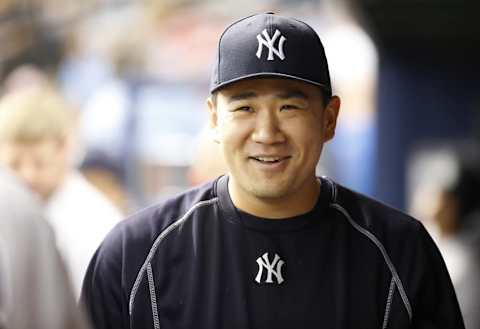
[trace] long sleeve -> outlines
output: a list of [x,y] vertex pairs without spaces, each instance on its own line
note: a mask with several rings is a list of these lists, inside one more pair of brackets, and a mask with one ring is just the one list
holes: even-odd
[[416,262],[420,273],[420,281],[419,288],[413,307],[413,328],[424,329],[430,328],[441,329],[460,329],[465,328],[454,288],[445,264],[441,255],[437,247],[425,229],[422,226],[421,235],[418,246],[418,251],[420,255]]
[[122,284],[122,243],[114,229],[106,238],[93,257],[90,263],[85,277],[83,283],[80,301],[85,308],[94,328],[99,329],[115,328],[118,329],[129,328],[128,317],[128,297],[123,293]]

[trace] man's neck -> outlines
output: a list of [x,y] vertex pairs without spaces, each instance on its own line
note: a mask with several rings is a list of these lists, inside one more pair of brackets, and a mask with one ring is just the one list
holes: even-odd
[[293,193],[277,198],[261,198],[251,194],[244,190],[232,185],[230,179],[228,187],[229,193],[233,203],[239,209],[255,216],[273,220],[278,219],[288,218],[304,214],[312,210],[317,202],[320,194],[320,181],[316,180],[302,189]]

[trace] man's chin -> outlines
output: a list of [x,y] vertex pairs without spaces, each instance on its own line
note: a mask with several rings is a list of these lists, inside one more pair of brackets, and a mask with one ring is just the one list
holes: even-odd
[[270,181],[262,184],[255,183],[250,185],[248,189],[251,194],[256,197],[262,199],[276,199],[281,198],[287,195],[288,189],[280,185],[275,183],[274,181]]
[[234,179],[235,183],[233,184],[237,185],[248,194],[254,197],[261,199],[276,199],[284,197],[289,193],[290,189],[288,180],[285,180],[284,175],[275,175],[271,176],[259,175],[255,173],[251,173],[249,174],[245,174],[242,179]]

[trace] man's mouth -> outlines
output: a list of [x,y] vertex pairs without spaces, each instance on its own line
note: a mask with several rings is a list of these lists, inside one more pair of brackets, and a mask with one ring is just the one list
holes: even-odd
[[249,157],[249,158],[264,164],[271,164],[278,163],[282,161],[290,158],[290,156],[251,156],[253,157]]

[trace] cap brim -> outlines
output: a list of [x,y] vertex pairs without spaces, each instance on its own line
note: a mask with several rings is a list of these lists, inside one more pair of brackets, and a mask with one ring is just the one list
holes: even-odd
[[236,82],[248,79],[261,78],[265,78],[272,77],[277,78],[292,79],[304,82],[315,85],[321,87],[331,95],[331,91],[328,87],[321,83],[316,82],[308,79],[306,79],[296,76],[281,73],[269,72],[260,72],[258,73],[250,74],[233,79],[225,81],[219,84],[214,86],[210,91],[210,94],[229,85]]

